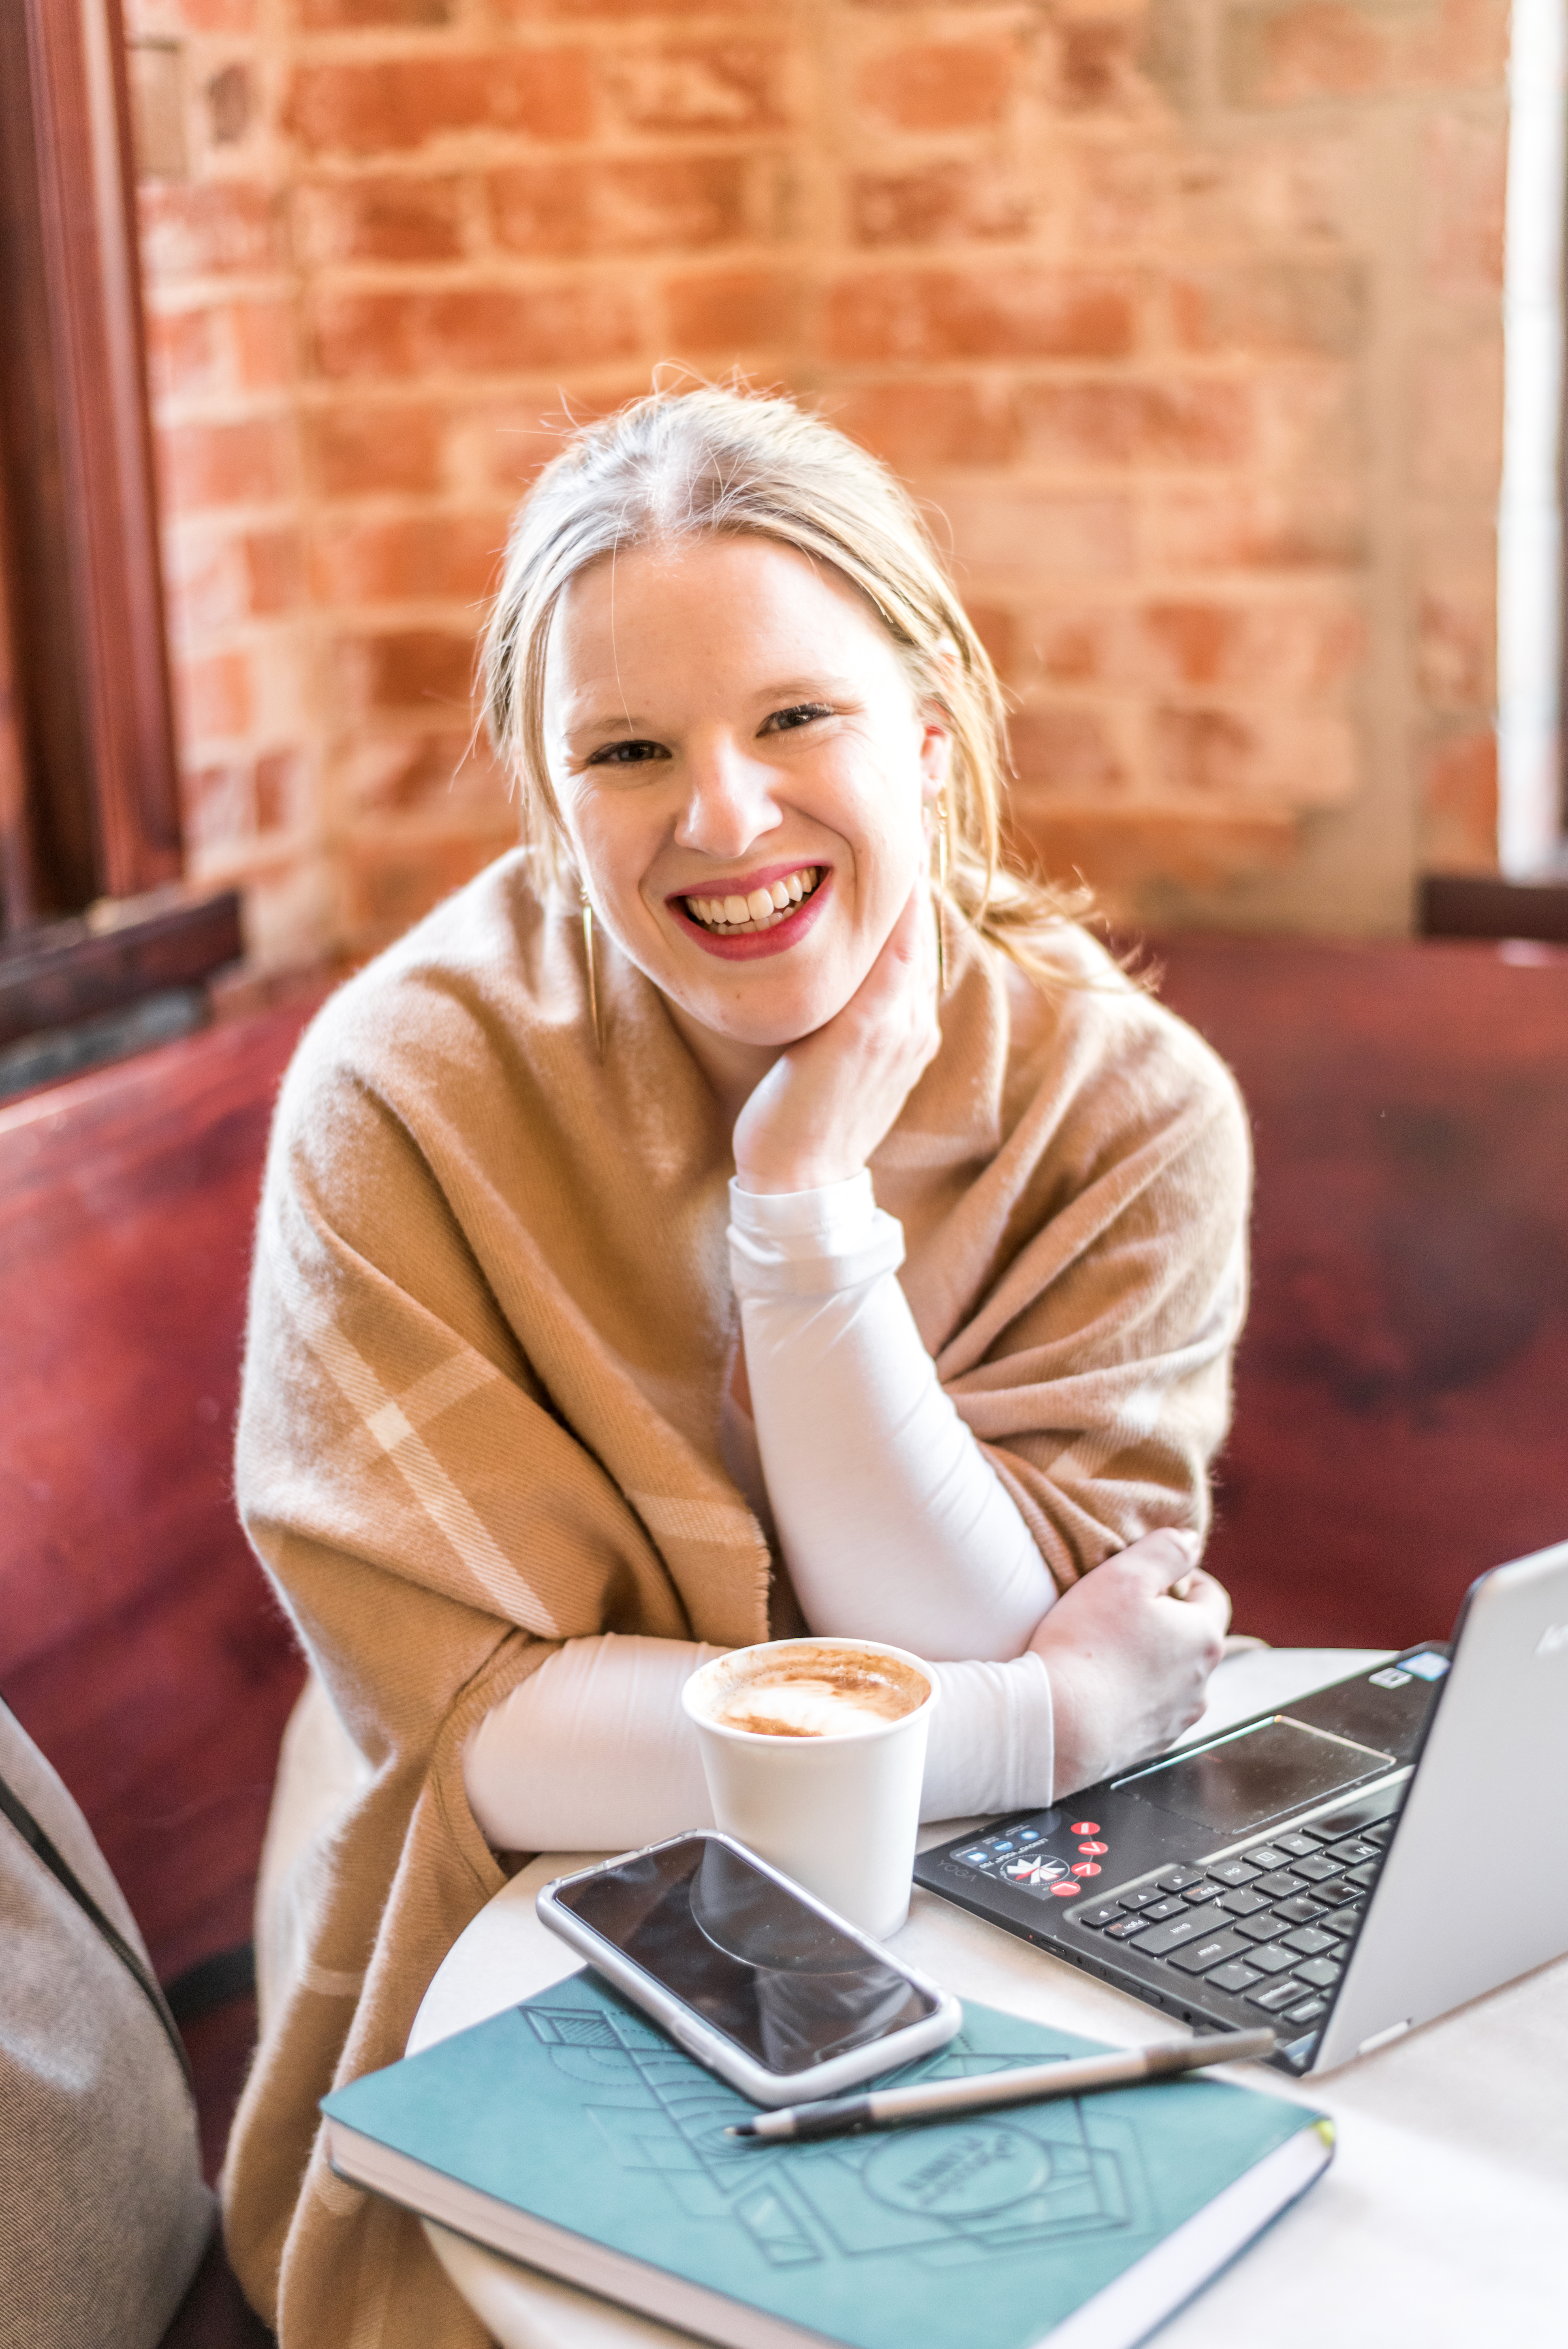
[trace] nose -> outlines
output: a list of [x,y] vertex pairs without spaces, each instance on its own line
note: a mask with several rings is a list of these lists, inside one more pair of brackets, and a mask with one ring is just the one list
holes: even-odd
[[775,794],[774,779],[769,767],[733,738],[717,736],[688,746],[685,763],[685,795],[674,833],[677,845],[716,858],[733,861],[781,823],[783,812]]

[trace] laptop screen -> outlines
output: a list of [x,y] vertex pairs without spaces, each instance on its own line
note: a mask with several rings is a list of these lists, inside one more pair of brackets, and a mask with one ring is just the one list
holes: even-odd
[[1116,1782],[1118,1791],[1135,1785],[1140,1795],[1178,1816],[1219,1833],[1241,1832],[1301,1806],[1379,1775],[1395,1766],[1394,1757],[1278,1715],[1196,1752],[1179,1755]]

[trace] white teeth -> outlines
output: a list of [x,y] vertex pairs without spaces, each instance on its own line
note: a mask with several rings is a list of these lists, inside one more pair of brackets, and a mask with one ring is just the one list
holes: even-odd
[[689,896],[684,900],[688,915],[705,926],[716,929],[740,929],[750,933],[772,927],[783,916],[814,891],[820,878],[820,868],[807,866],[766,888],[758,888],[746,896],[735,893],[721,898]]

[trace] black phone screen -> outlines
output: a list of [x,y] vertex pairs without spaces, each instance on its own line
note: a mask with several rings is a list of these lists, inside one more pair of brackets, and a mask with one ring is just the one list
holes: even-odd
[[769,2071],[785,2076],[800,2072],[928,2018],[939,2003],[725,1843],[694,1836],[640,1854],[557,1890],[557,1900],[697,2015]]

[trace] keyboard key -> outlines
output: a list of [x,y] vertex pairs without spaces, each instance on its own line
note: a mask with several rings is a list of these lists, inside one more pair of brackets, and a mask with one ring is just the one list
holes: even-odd
[[1072,1912],[1075,1921],[1096,1930],[1100,1930],[1124,1916],[1124,1912],[1119,1903],[1112,1902],[1088,1909],[1078,1909]]
[[1377,1874],[1381,1863],[1380,1857],[1378,1862],[1363,1864],[1346,1871],[1346,1881],[1363,1890],[1369,1889]]
[[1256,1880],[1253,1888],[1272,1900],[1287,1897],[1300,1892],[1304,1888],[1305,1878],[1287,1870],[1278,1870],[1260,1876]]
[[1263,1942],[1274,1939],[1282,1930],[1280,1923],[1270,1911],[1262,1914],[1235,1920],[1235,1928],[1251,1941]]
[[1363,1837],[1354,1836],[1344,1838],[1332,1847],[1331,1856],[1343,1864],[1352,1866],[1376,1859],[1378,1856],[1379,1847]]
[[1120,1919],[1107,1930],[1106,1939],[1119,1941],[1130,1940],[1147,1926],[1147,1918],[1134,1914]]
[[1293,1981],[1281,1981],[1268,1984],[1266,1988],[1249,1992],[1249,2002],[1268,2013],[1278,2013],[1300,2000],[1300,1987]]
[[1185,1903],[1195,1906],[1213,1899],[1217,1887],[1206,1878],[1186,1889],[1181,1897]]
[[1357,1918],[1343,1910],[1329,1912],[1321,1921],[1321,1930],[1335,1937],[1341,1943],[1350,1938],[1357,1929]]
[[1278,1942],[1262,1946],[1253,1945],[1247,1951],[1246,1962],[1258,1969],[1260,1972],[1271,1976],[1294,1969],[1299,1961],[1297,1954]]
[[1159,1890],[1153,1887],[1147,1886],[1134,1889],[1122,1891],[1118,1896],[1122,1906],[1128,1909],[1145,1909],[1161,1898]]
[[1304,1964],[1298,1964],[1295,1970],[1296,1980],[1318,1990],[1328,1990],[1338,1981],[1343,1970],[1341,1963],[1320,1956],[1310,1959]]
[[1211,1864],[1208,1872],[1210,1877],[1233,1888],[1246,1885],[1260,1872],[1256,1866],[1242,1857]]
[[1223,1895],[1218,1904],[1229,1913],[1238,1918],[1253,1915],[1268,1907],[1266,1898],[1249,1887],[1241,1887]]
[[1275,1916],[1289,1924],[1304,1924],[1324,1914],[1322,1907],[1315,1899],[1303,1894],[1274,1903]]
[[1165,1893],[1181,1892],[1202,1880],[1203,1871],[1184,1865],[1161,1870],[1157,1880]]
[[1233,1994],[1240,1994],[1263,1977],[1252,1963],[1237,1960],[1213,1968],[1206,1977],[1206,1985]]
[[1394,1821],[1390,1818],[1375,1823],[1363,1829],[1363,1838],[1380,1848],[1386,1847],[1393,1832]]
[[1313,1885],[1312,1899],[1330,1908],[1336,1907],[1358,1897],[1357,1889],[1342,1877],[1336,1877]]
[[1222,1931],[1216,1935],[1210,1935],[1172,1954],[1171,1961],[1178,1970],[1192,1974],[1206,1974],[1211,1967],[1225,1963],[1246,1950],[1247,1944],[1235,1932]]
[[1267,1870],[1276,1869],[1287,1866],[1289,1855],[1274,1844],[1264,1844],[1251,1847],[1244,1855],[1249,1863],[1260,1869]]
[[1166,1923],[1154,1926],[1136,1937],[1133,1946],[1151,1956],[1163,1957],[1174,1950],[1228,1926],[1230,1920],[1216,1909],[1192,1910]]
[[1339,1863],[1320,1852],[1297,1857],[1293,1864],[1295,1872],[1312,1883],[1326,1879],[1337,1872]]
[[1162,1922],[1185,1913],[1185,1905],[1181,1899],[1164,1899],[1150,1904],[1143,1912],[1146,1922]]
[[1310,1829],[1297,1829],[1284,1835],[1276,1836],[1274,1840],[1279,1850],[1293,1857],[1304,1857],[1315,1852],[1327,1838],[1324,1836]]
[[1336,1947],[1333,1936],[1315,1927],[1306,1926],[1284,1936],[1284,1946],[1297,1951],[1302,1957],[1314,1958]]
[[1302,2026],[1315,2023],[1327,2010],[1327,2002],[1320,1997],[1310,1999],[1304,2003],[1286,2011],[1284,2019],[1294,2025]]

